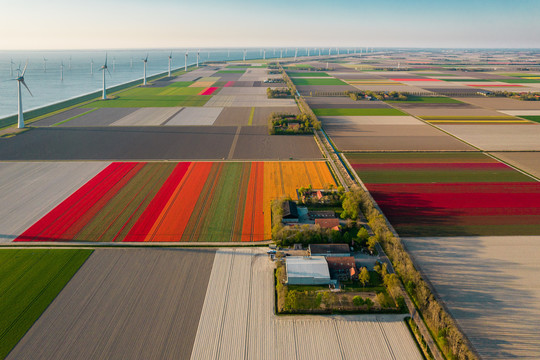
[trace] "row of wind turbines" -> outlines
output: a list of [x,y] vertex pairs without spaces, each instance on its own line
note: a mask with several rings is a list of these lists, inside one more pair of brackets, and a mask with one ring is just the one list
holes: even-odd
[[[12,80],[17,80],[18,98],[18,128],[24,128],[24,117],[22,103],[22,96],[21,85],[25,87],[31,96],[33,96],[29,88],[23,79],[26,72],[28,64],[27,60],[23,70],[21,71],[20,66],[16,71],[20,74]],[[108,66],[108,55],[106,54],[104,63],[99,70],[102,71],[102,100],[107,100],[106,71],[111,76]],[[148,52],[145,58],[141,59],[144,65],[143,68],[143,86],[147,86],[147,74]],[[168,76],[171,77],[172,63],[172,52],[169,53],[168,60]],[[64,74],[64,63],[62,59],[60,67],[61,71],[61,79],[63,82]],[[200,50],[197,50],[196,67],[199,67],[200,57]],[[187,71],[188,55],[188,51],[185,51],[185,71]],[[13,66],[15,64],[11,58],[10,67],[11,77],[14,73]],[[266,58],[266,49],[261,49],[261,54],[264,60]],[[246,61],[247,49],[243,49],[243,61]],[[323,55],[323,48],[317,48],[319,57]],[[94,61],[91,58],[91,74],[93,74]],[[296,61],[298,54],[298,48],[295,49],[294,60]],[[44,58],[44,71],[46,72],[46,66],[48,59]],[[310,57],[310,48],[306,48],[307,56]],[[283,58],[283,47],[280,51],[280,58]],[[332,48],[328,48],[328,55],[331,55]],[[69,59],[69,68],[71,71],[71,56]],[[337,55],[340,55],[340,49],[336,48]],[[133,57],[130,61],[130,66],[133,67]],[[113,57],[113,72],[115,65],[115,60]],[[366,48],[366,53],[369,53],[369,48]],[[347,49],[347,54],[350,54],[350,49]],[[276,50],[274,47],[273,51],[276,56]],[[357,50],[355,47],[354,54],[357,54]],[[228,57],[230,57],[230,50],[228,50]],[[360,49],[360,54],[362,54],[362,49]],[[373,48],[371,48],[371,52],[373,52]],[[286,49],[286,55],[288,50]]]

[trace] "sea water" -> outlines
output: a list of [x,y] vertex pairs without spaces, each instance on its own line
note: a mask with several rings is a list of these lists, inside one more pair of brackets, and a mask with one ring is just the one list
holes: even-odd
[[[63,50],[61,51],[0,51],[0,119],[17,113],[17,83],[13,80],[18,74],[17,68],[23,69],[28,59],[28,65],[25,75],[25,82],[34,96],[28,93],[26,89],[22,88],[23,108],[26,111],[103,89],[102,88],[102,75],[100,68],[104,63],[107,53],[107,63],[110,74],[106,73],[106,83],[108,87],[143,78],[143,59],[148,53],[147,72],[147,77],[168,71],[169,50],[91,50]],[[213,61],[243,60],[243,49],[200,49],[200,62]],[[172,50],[172,69],[183,68],[185,61],[185,49]],[[246,60],[259,59],[263,56],[263,49],[248,49],[246,53]],[[197,49],[188,49],[188,65],[196,63]],[[266,58],[279,57],[281,49],[266,49]],[[283,57],[294,57],[295,49],[283,49]],[[298,48],[298,56],[307,56],[307,48]],[[63,62],[63,81],[61,77],[61,66]],[[313,48],[310,55],[316,55]],[[90,68],[93,60],[93,74]],[[12,60],[15,64],[10,66]]]

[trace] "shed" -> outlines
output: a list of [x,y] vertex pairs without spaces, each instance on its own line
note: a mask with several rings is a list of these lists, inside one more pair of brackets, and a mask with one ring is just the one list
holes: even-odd
[[283,202],[283,216],[282,218],[284,222],[298,222],[299,218],[297,206],[295,202],[289,200]]
[[310,211],[308,213],[308,217],[311,219],[334,218],[336,217],[336,216],[334,211]]
[[325,258],[321,256],[311,257],[296,257],[292,256],[286,258],[287,283],[290,285],[325,285],[330,283],[330,275],[327,262]]
[[348,244],[309,244],[309,252],[311,256],[331,256],[336,257],[350,256],[350,252]]

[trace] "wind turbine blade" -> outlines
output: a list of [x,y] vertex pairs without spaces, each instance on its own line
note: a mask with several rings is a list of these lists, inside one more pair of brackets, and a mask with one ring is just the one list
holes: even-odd
[[28,58],[25,65],[25,66],[22,72],[22,75],[21,75],[23,78],[26,71],[28,63]]
[[148,59],[148,55],[150,54],[147,53],[145,58],[144,60],[146,63]]
[[107,62],[108,54],[106,53],[105,63],[104,66],[106,67],[107,66]]
[[26,88],[32,97],[33,97],[33,95],[28,87],[24,81],[25,80],[21,80],[21,82]]
[[108,72],[110,77],[112,78],[112,76],[108,68],[106,68],[107,72]]

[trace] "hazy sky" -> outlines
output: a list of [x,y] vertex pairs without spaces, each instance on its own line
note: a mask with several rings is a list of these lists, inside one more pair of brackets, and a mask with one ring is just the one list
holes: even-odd
[[103,0],[91,1],[69,0],[28,0],[24,1],[0,0],[0,50],[19,49],[49,49],[158,48],[258,46],[344,46],[449,47],[540,47],[540,0],[368,0],[278,0],[268,1],[246,0],[190,0]]

